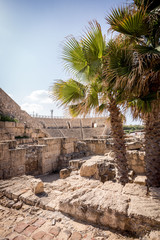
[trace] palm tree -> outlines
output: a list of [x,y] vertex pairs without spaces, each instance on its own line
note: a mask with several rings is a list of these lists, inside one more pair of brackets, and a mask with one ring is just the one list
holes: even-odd
[[111,125],[111,130],[114,144],[113,145],[113,149],[115,153],[115,162],[117,169],[117,180],[123,184],[128,183],[128,168],[127,164],[125,143],[124,136],[123,127],[120,109],[117,104],[116,95],[113,90],[108,87],[109,86],[103,84],[104,77],[104,57],[106,54],[107,48],[105,40],[105,37],[103,37],[100,25],[96,22],[92,22],[86,32],[84,36],[78,42],[74,37],[70,37],[64,45],[63,52],[63,59],[65,62],[65,67],[73,73],[77,80],[70,79],[67,81],[58,80],[53,87],[53,94],[56,100],[60,101],[61,104],[69,108],[70,112],[72,116],[85,115],[93,109],[97,112],[102,112],[107,109],[110,113]]
[[131,67],[129,74],[118,79],[118,84],[122,85],[126,84],[124,90],[128,92],[128,95],[132,96],[134,104],[133,105],[137,111],[141,114],[145,122],[145,138],[146,156],[145,161],[148,186],[160,187],[160,176],[159,172],[160,166],[160,144],[159,146],[160,136],[159,132],[160,128],[159,113],[159,107],[160,103],[159,99],[160,85],[160,37],[159,39],[160,31],[160,8],[158,1],[152,0],[154,1],[143,1],[135,0],[135,5],[132,5],[112,10],[111,14],[106,19],[111,26],[111,30],[116,31],[123,35],[130,42],[131,50],[131,58],[132,60],[128,66]]

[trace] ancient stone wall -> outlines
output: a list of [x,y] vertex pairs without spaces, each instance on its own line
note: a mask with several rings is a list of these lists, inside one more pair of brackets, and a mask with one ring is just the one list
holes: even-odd
[[[63,161],[59,161],[59,155],[66,155],[74,152],[75,146],[75,139],[71,138],[64,139],[66,138],[40,138],[35,141],[32,139],[17,139],[17,141],[13,140],[6,140],[0,141],[0,178],[3,179],[9,178],[20,175],[27,174],[31,174],[36,175],[41,174],[45,174],[61,169],[63,165]],[[69,162],[65,162],[66,165]]]
[[33,128],[39,128],[41,129],[43,127],[41,123],[40,123],[35,119],[31,117],[28,113],[22,110],[21,109],[19,105],[8,95],[0,88],[0,113],[5,114],[3,115],[8,115],[8,116],[16,118],[19,122],[24,123],[25,123],[29,126]]
[[16,148],[16,141],[5,141],[0,143],[0,178],[3,179],[25,174],[25,161],[26,149],[20,148]]
[[[23,111],[17,103],[0,88],[0,113],[16,118],[19,122],[20,125],[10,126],[15,124],[13,123],[6,123],[9,125],[4,127],[8,127],[10,131],[8,132],[11,134],[21,135],[24,127],[20,124],[24,124],[31,129],[26,129],[26,134],[31,135],[33,129],[41,129],[47,136],[56,137],[71,137],[81,139],[92,138],[95,136],[102,135],[104,131],[106,123],[106,117],[84,118],[75,118],[77,119],[71,118],[32,118],[27,112]],[[6,134],[5,139],[12,139],[12,137]],[[1,132],[5,133],[0,129],[0,135],[2,135]],[[36,136],[34,132],[33,137]],[[16,126],[18,129],[13,128]]]
[[[142,175],[145,174],[145,164],[144,160],[145,154],[144,147],[142,142],[128,142],[130,143],[126,143],[127,151],[127,155],[128,165],[129,169],[134,171],[134,173],[138,175]],[[104,155],[108,153],[112,150],[112,139],[107,139],[109,140],[103,139],[87,139],[89,140],[84,140],[88,149],[94,154],[97,155]],[[130,141],[130,139],[127,139],[127,141]]]
[[0,121],[0,127],[2,135],[1,140],[14,140],[14,138],[26,137],[34,139],[37,138],[41,138],[46,136],[46,132],[45,134],[41,129],[34,129],[30,127],[26,126],[26,124],[18,122],[7,122]]

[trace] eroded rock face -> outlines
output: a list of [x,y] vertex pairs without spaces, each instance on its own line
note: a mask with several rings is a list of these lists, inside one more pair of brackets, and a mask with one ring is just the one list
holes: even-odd
[[83,163],[80,169],[80,176],[83,177],[93,177],[93,178],[98,180],[102,180],[103,182],[107,180],[113,180],[115,177],[115,169],[113,164],[109,162],[105,156],[92,156],[94,157],[89,157],[91,158],[84,163]]
[[44,186],[43,182],[39,179],[33,179],[31,182],[31,189],[34,194],[37,194],[45,192],[44,191]]

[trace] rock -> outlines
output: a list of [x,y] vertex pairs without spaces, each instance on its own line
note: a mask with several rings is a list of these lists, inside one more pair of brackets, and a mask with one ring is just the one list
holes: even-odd
[[134,170],[135,174],[140,175],[144,174],[145,173],[144,162],[145,153],[144,151],[134,150],[128,150],[126,155],[128,162],[129,168],[133,170]]
[[56,220],[54,218],[52,221],[52,225],[55,225],[56,224]]
[[50,233],[56,237],[60,232],[61,231],[60,227],[57,227],[55,226],[50,229]]
[[142,143],[137,141],[133,142],[126,143],[126,146],[127,150],[138,150],[142,148]]
[[152,198],[159,199],[160,199],[160,188],[152,187],[150,187],[149,190],[149,194]]
[[43,182],[39,179],[35,179],[31,180],[31,189],[34,194],[37,194],[45,192],[44,191],[44,186]]
[[82,235],[78,232],[73,232],[71,237],[70,240],[81,240],[82,239]]
[[77,160],[73,160],[69,161],[69,165],[72,169],[76,170],[80,169],[80,168],[84,162],[87,162],[85,160],[79,159],[75,159]]
[[63,179],[64,179],[70,176],[71,170],[72,169],[68,169],[66,168],[61,170],[60,171],[60,178]]
[[145,235],[142,239],[143,240],[156,240],[160,239],[160,231],[151,231],[150,233]]
[[88,151],[88,148],[86,143],[81,141],[77,141],[79,142],[76,142],[76,146],[75,147],[77,152],[86,151]]
[[115,153],[112,151],[107,152],[109,153],[105,153],[105,157],[106,156],[110,159],[114,159],[115,157]]
[[147,177],[145,176],[138,176],[134,179],[134,183],[142,185],[146,185],[146,183]]
[[10,208],[14,205],[14,201],[8,201],[8,204],[7,202],[6,207]]
[[83,177],[93,177],[93,178],[98,180],[102,180],[102,182],[106,181],[107,180],[113,180],[115,177],[115,170],[114,165],[107,161],[106,157],[102,156],[92,156],[91,158],[84,163],[82,165],[80,169],[80,176]]
[[63,232],[62,230],[58,236],[58,239],[61,240],[68,240],[70,238],[71,234],[71,232],[67,230],[64,230]]
[[18,210],[22,207],[23,203],[19,201],[20,202],[15,203],[13,206],[13,208]]

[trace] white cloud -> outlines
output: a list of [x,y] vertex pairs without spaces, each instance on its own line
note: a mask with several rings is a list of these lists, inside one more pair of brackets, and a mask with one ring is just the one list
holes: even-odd
[[30,114],[33,114],[33,112],[36,113],[43,111],[43,106],[38,104],[32,103],[25,103],[21,105],[21,109],[24,110]]
[[50,96],[49,98],[49,92],[45,90],[35,90],[37,91],[33,91],[30,95],[26,97],[26,99],[32,102],[35,101],[33,102],[37,102],[43,104],[49,104],[54,102],[52,100]]
[[36,90],[32,92],[27,96],[23,98],[25,99],[21,105],[21,108],[30,114],[35,114],[49,116],[51,115],[51,110],[53,110],[53,115],[56,116],[60,116],[64,115],[63,109],[60,107],[56,105],[56,104],[49,95],[50,94],[49,91],[43,90]]

